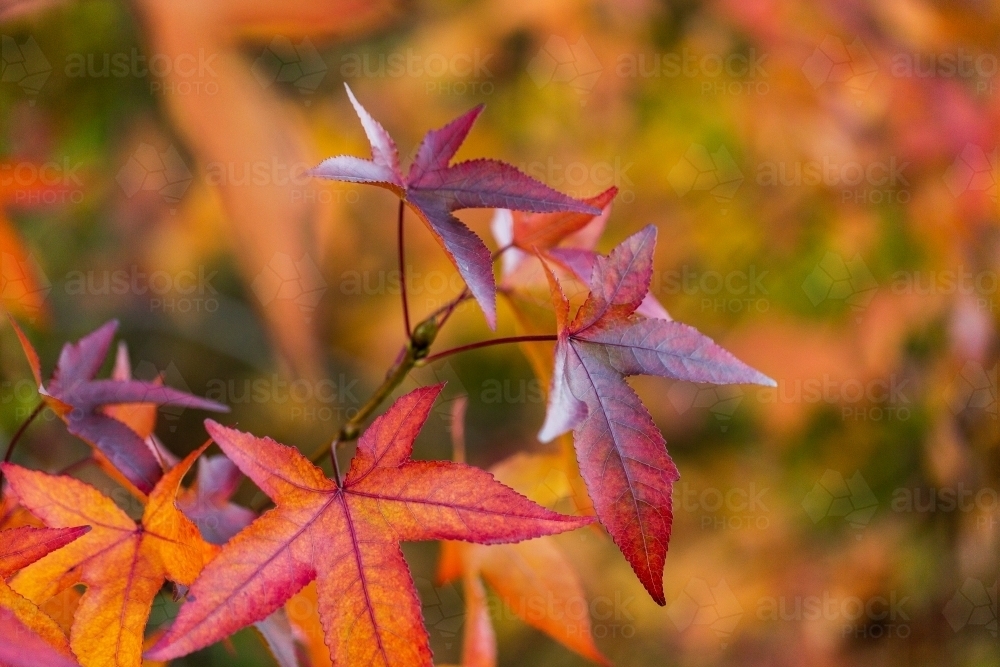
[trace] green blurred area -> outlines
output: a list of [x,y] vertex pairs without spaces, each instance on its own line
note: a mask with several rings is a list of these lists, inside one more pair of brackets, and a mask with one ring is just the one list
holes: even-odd
[[[296,131],[311,164],[337,153],[365,155],[364,134],[342,90],[345,81],[397,140],[405,163],[425,132],[482,101],[488,106],[459,156],[504,159],[561,191],[584,198],[613,185],[620,189],[600,250],[652,222],[660,230],[652,291],[676,319],[695,326],[779,382],[777,388],[710,388],[643,377],[632,382],[663,432],[680,472],[665,579],[667,608],[654,605],[607,536],[583,530],[557,539],[584,581],[597,646],[617,665],[998,665],[997,581],[1000,546],[1000,431],[997,426],[998,184],[1000,10],[992,3],[684,2],[415,2],[347,36],[330,36],[346,5],[334,3],[315,27],[280,2],[247,2],[247,14],[192,14],[190,34],[225,34],[202,54],[171,49],[170,10],[151,0],[133,4],[103,1],[46,5],[0,22],[4,68],[0,81],[0,206],[32,262],[3,246],[4,307],[26,322],[47,370],[63,345],[112,317],[120,319],[136,373],[231,404],[230,424],[313,452],[370,395],[402,345],[394,235],[395,201],[385,192],[353,186],[304,184],[292,194],[307,200],[314,230],[273,226],[275,248],[301,231],[312,265],[295,260],[290,292],[267,290],[282,262],[262,264],[247,248],[272,242],[260,229],[235,224],[241,173],[260,167],[274,180],[274,164],[213,164],[211,152],[266,144],[246,118]],[[468,461],[486,468],[520,451],[548,451],[535,437],[544,415],[544,391],[518,348],[504,347],[463,354],[419,371],[405,387],[447,380],[445,398],[418,440],[417,457],[451,459],[447,404],[468,395]],[[464,610],[460,585],[435,586],[436,544],[405,545],[438,664],[459,662]],[[407,239],[412,309],[421,317],[461,289],[433,238],[414,223]],[[493,598],[501,665],[581,665],[587,662],[519,620]],[[0,354],[0,424],[7,440],[38,400],[11,328],[3,327]],[[54,472],[87,451],[49,418],[33,426],[15,461]],[[273,665],[251,630],[173,665]],[[156,58],[176,68],[180,54],[241,67],[247,80],[175,79],[140,72]],[[199,412],[164,410],[157,433],[179,455],[205,440]],[[492,336],[475,307],[465,306],[441,335],[440,350]],[[323,353],[315,378],[293,386],[295,338],[304,331]],[[204,109],[245,86],[232,122],[217,123]],[[485,210],[460,214],[494,249]],[[511,315],[502,308],[498,336],[516,332]],[[175,613],[166,600],[154,613],[154,625]],[[258,494],[247,481],[237,497],[248,503]],[[160,275],[164,289],[134,285]],[[268,314],[284,303],[296,317]]]

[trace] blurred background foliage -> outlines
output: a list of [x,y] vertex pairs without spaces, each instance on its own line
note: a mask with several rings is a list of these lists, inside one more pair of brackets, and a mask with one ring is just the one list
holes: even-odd
[[[330,154],[367,152],[363,134],[343,91],[345,81],[409,155],[424,132],[482,101],[488,107],[458,157],[501,157],[565,193],[587,197],[615,184],[619,193],[601,250],[651,222],[660,230],[653,290],[675,318],[696,326],[778,381],[778,389],[702,388],[645,378],[634,383],[664,433],[683,477],[675,492],[675,527],[666,569],[667,608],[655,607],[607,537],[586,531],[558,538],[585,582],[598,646],[619,665],[995,665],[1000,659],[997,636],[1000,455],[997,421],[998,175],[1000,8],[990,2],[719,0],[357,2],[13,1],[0,2],[3,66],[0,87],[0,233],[4,307],[27,322],[49,369],[62,342],[118,317],[138,373],[229,403],[239,427],[311,450],[375,387],[402,343],[394,244],[395,200],[379,190],[312,182],[301,172]],[[486,467],[518,451],[545,451],[534,437],[544,415],[543,392],[522,352],[513,347],[476,351],[421,370],[413,383],[449,380],[448,399],[469,395],[468,459]],[[438,662],[458,661],[463,613],[459,588],[434,586],[435,544],[407,546]],[[429,233],[414,223],[407,236],[413,311],[426,313],[458,293],[460,284]],[[574,665],[586,662],[497,607],[502,665]],[[0,362],[3,431],[8,438],[38,400],[14,336],[5,325]],[[59,470],[86,450],[50,421],[35,426],[18,459],[47,470]],[[175,664],[265,665],[271,662],[255,638],[243,632],[229,648],[217,646]],[[204,439],[199,413],[163,411],[159,434],[176,453],[188,452]],[[490,336],[478,311],[466,306],[441,335],[440,349]],[[448,459],[447,399],[418,442],[419,456]],[[489,240],[489,211],[467,211],[461,217]],[[514,333],[513,317],[501,311],[500,332]]]

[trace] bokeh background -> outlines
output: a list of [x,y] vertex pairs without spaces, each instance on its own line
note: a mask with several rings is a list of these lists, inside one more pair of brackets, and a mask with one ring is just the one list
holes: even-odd
[[[494,0],[432,2],[105,0],[69,2],[0,1],[0,239],[3,307],[26,322],[49,370],[61,344],[116,316],[137,372],[231,404],[231,423],[312,451],[377,384],[402,344],[394,237],[395,200],[382,190],[312,182],[302,172],[330,154],[367,154],[365,138],[342,89],[346,81],[409,155],[424,132],[482,101],[488,106],[458,157],[497,156],[570,195],[589,196],[613,185],[620,189],[601,250],[651,222],[660,229],[653,290],[675,318],[696,326],[778,381],[777,389],[700,387],[645,377],[634,382],[664,433],[682,476],[675,493],[675,526],[666,568],[667,607],[652,604],[609,539],[594,530],[558,538],[585,585],[597,644],[618,665],[996,665],[1000,462],[997,391],[1000,243],[997,196],[1000,119],[1000,7],[986,1],[620,1]],[[514,347],[472,352],[424,369],[409,384],[449,380],[448,396],[417,444],[422,458],[449,458],[448,401],[468,396],[468,459],[487,467],[518,451],[545,452],[534,436],[544,416],[543,391],[521,351]],[[421,593],[437,662],[459,661],[463,613],[461,587],[433,584],[438,544],[405,548]],[[407,240],[413,310],[423,314],[451,298],[461,286],[429,233],[412,223]],[[495,605],[501,665],[582,665],[588,663]],[[6,441],[38,399],[10,326],[2,325],[0,424]],[[57,471],[87,451],[51,419],[33,426],[17,461]],[[247,632],[176,665],[273,665],[256,637]],[[199,413],[161,411],[159,435],[178,454],[203,441]],[[442,334],[440,349],[490,335],[475,307],[463,307]],[[489,242],[489,211],[467,211],[461,216]],[[153,617],[160,624],[173,612],[165,597]],[[502,310],[500,331],[513,333],[512,318]],[[238,497],[250,503],[256,490],[245,484]]]

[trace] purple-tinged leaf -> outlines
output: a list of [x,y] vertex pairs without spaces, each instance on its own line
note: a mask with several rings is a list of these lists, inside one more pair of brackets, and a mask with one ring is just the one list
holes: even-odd
[[594,327],[574,335],[573,339],[581,344],[589,343],[586,349],[589,356],[597,358],[621,375],[653,375],[700,383],[727,384],[747,383],[774,386],[773,380],[742,362],[692,327],[678,322],[657,320],[636,320],[613,325],[607,328]]
[[36,353],[27,338],[14,322],[14,326],[33,372],[39,380],[39,391],[46,403],[65,421],[68,431],[87,442],[101,455],[96,460],[103,465],[109,463],[140,492],[148,494],[163,474],[162,466],[154,451],[155,443],[147,444],[146,435],[137,432],[129,425],[109,414],[123,404],[169,405],[224,412],[229,411],[226,406],[155,383],[127,379],[131,375],[125,348],[119,348],[111,380],[94,380],[95,376],[106,357],[118,325],[113,319],[77,342],[63,346],[55,371],[47,387],[40,382],[41,372]]
[[495,160],[475,160],[449,165],[483,108],[478,106],[439,129],[427,132],[405,179],[400,176],[396,146],[384,130],[347,90],[361,120],[372,147],[373,160],[339,156],[326,160],[311,172],[314,176],[342,181],[371,183],[391,189],[416,211],[441,244],[482,309],[490,328],[496,328],[495,283],[490,252],[480,238],[451,214],[458,210],[468,208],[503,208],[537,212],[569,211],[597,215],[599,209],[556,191],[524,174],[511,165]]
[[576,332],[605,321],[624,318],[634,313],[648,293],[652,274],[652,262],[657,230],[651,224],[625,240],[606,257],[599,255],[596,259],[590,278],[590,295],[579,311],[571,328]]
[[428,131],[418,148],[414,161],[411,165],[407,180],[409,185],[418,185],[425,179],[437,172],[447,171],[451,160],[464,141],[476,120],[486,106],[480,104],[439,129]]
[[[645,407],[623,378],[630,375],[657,375],[700,382],[773,384],[771,379],[746,365],[689,326],[660,319],[646,319],[635,314],[648,296],[656,229],[649,226],[625,240],[606,257],[597,255],[589,271],[590,294],[570,324],[566,325],[568,305],[559,284],[544,263],[557,313],[559,334],[547,413],[539,438],[545,442],[572,429],[580,469],[589,491],[597,514],[653,599],[664,605],[662,576],[672,525],[671,492],[678,473],[666,450],[665,442]],[[588,270],[589,257],[579,253],[554,253],[548,255],[580,274]]]

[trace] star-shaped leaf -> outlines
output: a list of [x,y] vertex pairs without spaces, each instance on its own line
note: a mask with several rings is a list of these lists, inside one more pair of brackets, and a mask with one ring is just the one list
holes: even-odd
[[471,208],[502,208],[523,211],[546,212],[566,211],[597,214],[599,209],[551,189],[508,164],[497,160],[481,159],[449,164],[484,107],[479,105],[440,129],[430,131],[425,135],[407,175],[403,176],[395,143],[381,125],[362,107],[348,86],[347,91],[371,145],[371,160],[348,156],[338,156],[327,159],[311,172],[316,176],[341,181],[373,184],[390,189],[407,202],[418,214],[445,249],[483,311],[490,326],[496,328],[495,286],[491,254],[481,239],[452,214],[456,210]]
[[[502,257],[504,284],[511,290],[529,284],[538,272],[537,254],[558,264],[585,284],[589,283],[598,255],[594,250],[607,222],[613,201],[618,192],[617,187],[611,187],[601,193],[583,201],[601,210],[598,215],[568,212],[530,214],[502,209],[495,212],[491,227],[495,240],[506,249]],[[672,319],[653,294],[647,293],[636,312],[650,318],[668,320]],[[512,304],[517,308],[516,300],[512,299]]]
[[138,667],[141,662],[143,635],[153,600],[166,580],[189,586],[218,549],[202,540],[196,526],[177,509],[174,501],[182,479],[208,444],[204,445],[163,476],[150,494],[139,525],[96,489],[74,478],[50,475],[6,463],[2,468],[20,501],[50,527],[89,525],[93,529],[80,539],[24,569],[10,581],[13,589],[36,604],[60,592],[64,588],[81,582],[87,586],[71,628],[70,645],[83,667]]
[[[92,446],[95,451],[95,459],[110,473],[144,494],[148,494],[163,474],[163,467],[151,445],[145,442],[150,435],[148,431],[137,432],[134,428],[143,429],[149,418],[136,411],[133,404],[166,405],[223,412],[229,411],[226,406],[153,382],[125,379],[94,379],[106,357],[118,325],[117,321],[110,321],[75,343],[64,345],[51,380],[46,387],[43,383],[37,353],[19,327],[11,320],[32,370],[42,398],[66,422],[67,430]],[[121,404],[129,404],[129,408],[114,408]]]
[[276,503],[276,508],[262,516],[228,543],[191,589],[191,594],[170,631],[148,654],[153,659],[171,659],[204,647],[272,613],[308,583],[317,580],[319,609],[332,659],[337,665],[431,665],[431,655],[416,593],[399,545],[400,541],[453,539],[492,543],[516,541],[570,530],[589,523],[589,519],[565,516],[544,509],[496,481],[484,470],[449,462],[410,460],[413,442],[441,389],[441,385],[417,390],[401,398],[363,434],[343,486],[339,486],[294,449],[206,421],[209,432],[226,454]]
[[571,321],[569,317],[569,304],[553,274],[545,267],[550,281],[559,331],[546,419],[538,438],[545,442],[572,429],[580,470],[592,497],[596,513],[652,597],[661,605],[665,604],[662,575],[672,522],[671,491],[679,473],[667,452],[664,439],[640,400],[623,378],[634,375],[657,375],[681,380],[719,384],[752,383],[774,386],[774,381],[746,365],[693,328],[678,322],[644,318],[635,313],[649,291],[656,229],[650,225],[624,241],[607,256],[597,256],[590,280],[590,294]]

